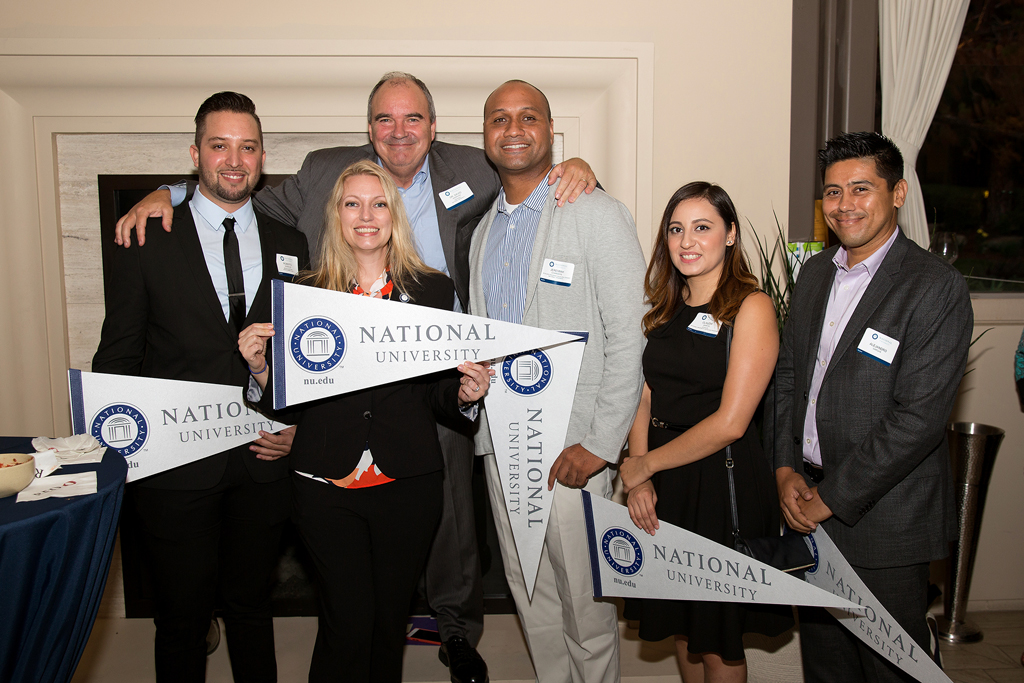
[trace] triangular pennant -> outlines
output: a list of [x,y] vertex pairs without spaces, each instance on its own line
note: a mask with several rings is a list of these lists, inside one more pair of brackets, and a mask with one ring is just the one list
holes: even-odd
[[858,612],[829,606],[828,611],[845,627],[878,655],[917,680],[926,683],[950,683],[950,679],[936,664],[932,659],[893,618],[866,586],[820,524],[809,537],[812,542],[817,564],[806,572],[806,582],[821,589],[848,599],[862,608]]
[[431,308],[287,283],[275,280],[273,284],[273,323],[276,333],[272,342],[274,397],[274,409],[453,368],[466,360],[475,362],[570,341],[573,337],[562,333]]
[[582,490],[595,597],[623,597],[835,607],[846,609],[859,609],[845,598],[820,589],[739,552],[684,529],[662,522],[653,538],[635,526],[626,507]]
[[108,447],[121,453],[128,462],[127,482],[135,481],[224,451],[259,438],[259,431],[276,432],[287,426],[269,419],[247,406],[243,400],[243,390],[236,386],[88,372],[73,369],[68,371],[74,434],[89,433]]
[[496,373],[484,402],[491,439],[513,534],[528,593],[531,598],[538,570],[553,494],[547,486],[549,472],[555,460],[563,450],[587,334],[573,333],[579,336],[573,342],[511,355],[492,361]]

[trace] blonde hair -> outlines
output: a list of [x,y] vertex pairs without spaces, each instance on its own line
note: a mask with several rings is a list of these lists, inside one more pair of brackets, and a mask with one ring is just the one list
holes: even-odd
[[325,208],[324,232],[321,240],[319,266],[315,269],[302,274],[298,281],[337,291],[350,291],[358,273],[356,261],[350,246],[343,237],[339,212],[339,205],[342,200],[345,181],[356,176],[371,176],[379,179],[391,218],[391,235],[387,247],[387,264],[394,284],[400,291],[408,293],[408,286],[417,283],[423,274],[435,271],[424,264],[416,250],[411,228],[402,199],[391,176],[376,164],[368,160],[360,160],[347,167],[338,177]]

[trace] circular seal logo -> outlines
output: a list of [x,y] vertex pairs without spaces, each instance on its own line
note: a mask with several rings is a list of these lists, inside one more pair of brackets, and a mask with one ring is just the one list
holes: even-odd
[[291,354],[296,363],[303,369],[310,372],[326,372],[338,364],[344,356],[346,347],[344,332],[333,320],[321,317],[313,317],[300,322],[291,333],[289,344]]
[[516,393],[527,396],[539,393],[549,384],[552,374],[552,369],[550,360],[544,352],[539,350],[535,350],[505,357],[502,363],[501,370],[502,377],[507,387]]
[[641,546],[635,537],[627,530],[620,528],[614,527],[607,530],[604,534],[601,542],[603,557],[612,569],[623,575],[630,576],[637,574],[643,565],[643,554]]
[[806,538],[810,542],[812,555],[813,556],[814,564],[806,570],[806,573],[813,574],[819,569],[819,552],[813,535],[807,535]]
[[118,403],[106,406],[97,413],[92,420],[90,434],[106,446],[118,451],[125,457],[130,457],[144,446],[148,438],[149,433],[147,420],[144,414],[137,408],[129,404]]

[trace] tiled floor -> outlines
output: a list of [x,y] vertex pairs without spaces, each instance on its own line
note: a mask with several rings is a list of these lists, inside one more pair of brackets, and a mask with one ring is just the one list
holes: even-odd
[[[954,683],[1024,683],[1024,670],[1020,660],[1024,647],[1024,611],[971,613],[968,618],[984,630],[984,638],[979,644],[941,645],[946,671]],[[99,619],[72,683],[141,683],[152,681],[152,649],[153,627],[150,620]],[[479,651],[489,664],[492,683],[528,683],[535,679],[516,616],[489,614]],[[623,683],[666,683],[679,681],[672,642],[652,643],[641,642],[634,631],[622,624],[621,657]],[[275,620],[279,680],[284,683],[305,681],[316,628],[316,620],[311,618],[284,618]],[[791,683],[800,679],[798,641],[791,633],[770,642],[747,643],[756,646],[747,652],[751,683]],[[436,647],[411,646],[406,648],[404,681],[420,683],[447,683],[447,669],[438,662]],[[223,645],[208,659],[208,683],[230,683],[231,678],[226,649]]]
[[984,638],[980,643],[953,645],[943,643],[941,647],[945,671],[955,683],[1024,683],[1024,666],[1020,663],[1024,649],[1024,612],[1020,611],[1002,612],[976,612],[968,615],[968,620],[982,628]]

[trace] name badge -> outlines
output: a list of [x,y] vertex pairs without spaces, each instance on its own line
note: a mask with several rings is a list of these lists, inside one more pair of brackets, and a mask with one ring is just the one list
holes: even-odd
[[721,328],[721,322],[715,320],[713,316],[707,313],[699,313],[688,326],[687,329],[696,334],[713,338],[717,336]]
[[276,257],[277,267],[280,274],[293,276],[298,274],[298,260],[296,256],[278,253]]
[[466,182],[463,182],[438,194],[447,211],[467,201],[475,195]]
[[860,342],[857,350],[861,353],[873,358],[887,366],[891,365],[891,363],[900,344],[900,342],[877,331],[871,328],[867,328]]
[[541,282],[567,287],[571,285],[575,264],[548,259],[543,263],[540,279]]

